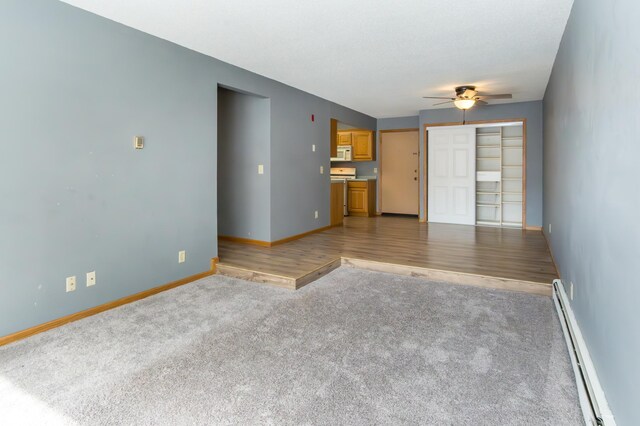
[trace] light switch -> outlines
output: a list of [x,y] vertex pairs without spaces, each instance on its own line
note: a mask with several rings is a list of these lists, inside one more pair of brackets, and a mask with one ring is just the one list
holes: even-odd
[[378,173],[378,168],[374,168],[373,170],[375,175],[376,174]]
[[324,169],[323,166],[320,166],[320,174],[323,174],[324,173]]
[[316,150],[316,145],[314,144],[312,144],[312,152],[315,152]]
[[262,175],[263,173],[264,175],[264,167],[261,163],[259,166],[258,164],[258,174]]

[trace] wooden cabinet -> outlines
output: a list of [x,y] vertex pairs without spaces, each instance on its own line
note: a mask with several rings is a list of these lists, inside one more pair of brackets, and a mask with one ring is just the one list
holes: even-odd
[[375,216],[376,212],[376,181],[372,179],[365,181],[348,181],[348,192],[347,201],[349,214],[353,216]]
[[330,157],[337,157],[337,142],[338,136],[337,131],[338,121],[335,119],[331,119],[330,122]]
[[350,132],[338,132],[337,135],[337,145],[340,146],[348,146],[352,145],[352,133]]
[[352,137],[352,155],[354,161],[371,161],[375,160],[375,144],[373,132],[369,131],[355,131],[351,133]]
[[374,161],[376,156],[375,147],[375,137],[373,131],[365,130],[351,130],[347,131],[337,131],[337,146],[352,146],[352,161]]
[[330,214],[331,215],[330,222],[331,226],[341,225],[343,223],[344,213],[344,184],[341,182],[331,182],[331,191]]

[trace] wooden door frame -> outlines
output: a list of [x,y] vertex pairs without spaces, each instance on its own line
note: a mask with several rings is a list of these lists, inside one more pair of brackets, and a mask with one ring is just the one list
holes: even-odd
[[[378,130],[379,134],[378,141],[378,151],[377,155],[378,163],[378,183],[377,187],[378,205],[379,206],[376,210],[376,214],[381,215],[382,213],[381,209],[382,203],[382,180],[383,176],[382,171],[382,158],[383,154],[382,143],[382,138],[384,133],[418,132],[418,154],[419,156],[420,146],[419,136],[420,128],[402,128],[400,129],[396,129]],[[418,198],[418,220],[420,217],[420,201]],[[418,159],[418,170],[420,170],[420,162]],[[419,191],[418,197],[420,197],[420,193]]]
[[[522,215],[522,229],[527,229],[526,216],[526,172],[527,122],[527,118],[515,118],[511,119],[501,119],[489,120],[469,121],[464,123],[464,125],[491,124],[495,124],[517,122],[521,122],[523,127],[523,144],[522,177],[522,198],[523,202]],[[442,123],[427,123],[423,124],[424,139],[423,142],[423,164],[421,180],[423,187],[423,206],[424,218],[419,221],[424,222],[428,222],[428,185],[428,127],[455,126],[463,125],[463,123],[457,122],[444,122]],[[502,181],[501,186],[502,189]]]

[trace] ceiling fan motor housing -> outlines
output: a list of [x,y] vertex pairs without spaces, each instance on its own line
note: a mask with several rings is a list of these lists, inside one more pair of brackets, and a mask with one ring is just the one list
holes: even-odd
[[[455,90],[457,97],[473,98],[476,94],[476,87],[474,86],[468,85],[466,86],[459,86],[455,88]],[[472,93],[467,93],[470,92]]]

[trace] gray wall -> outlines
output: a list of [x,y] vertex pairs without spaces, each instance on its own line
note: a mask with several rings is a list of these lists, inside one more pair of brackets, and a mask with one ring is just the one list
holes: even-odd
[[638,402],[640,375],[639,303],[640,299],[640,227],[637,220],[640,207],[640,169],[637,162],[640,157],[640,119],[638,72],[640,65],[640,4],[635,0],[620,0],[614,3],[592,0],[575,1],[556,60],[544,100],[545,127],[544,164],[544,216],[545,230],[552,225],[548,238],[565,286],[574,282],[573,309],[618,425],[640,424]]
[[[53,0],[3,0],[0,4],[0,50],[3,56],[0,83],[0,199],[0,336],[209,269],[210,258],[217,256],[217,166],[217,86],[222,85],[270,98],[271,115],[271,239],[281,238],[329,224],[330,174],[319,175],[319,165],[329,166],[330,117],[358,125],[375,126],[375,119],[298,90]],[[65,276],[78,276],[78,290],[65,294]],[[131,147],[134,134],[146,137],[146,149],[137,151]],[[97,270],[97,286],[85,288],[84,273]],[[177,251],[187,250],[187,263],[177,264]],[[313,210],[321,210],[320,220],[313,219]],[[311,153],[314,142],[318,149]]]
[[[270,175],[271,171],[270,162],[270,99],[218,88],[218,174],[217,178],[218,198],[218,231],[219,235],[270,241],[271,230],[270,213],[271,201]],[[258,164],[264,165],[264,174],[258,174]]]
[[400,117],[388,118],[382,118],[377,120],[377,130],[391,130],[402,129],[419,128],[419,116],[417,115],[415,116]]
[[[527,159],[526,168],[526,218],[528,226],[542,226],[543,198],[543,124],[542,101],[527,102],[484,106],[473,108],[466,113],[466,121],[474,121],[523,118],[527,120],[526,141],[527,145],[526,150]],[[424,143],[424,125],[428,124],[448,122],[462,122],[462,111],[454,108],[440,109],[424,110],[420,111],[420,130],[421,149]],[[421,201],[421,217],[424,217],[423,201]],[[423,157],[425,153],[421,152],[421,168],[423,164]],[[421,188],[421,200],[425,190]]]

